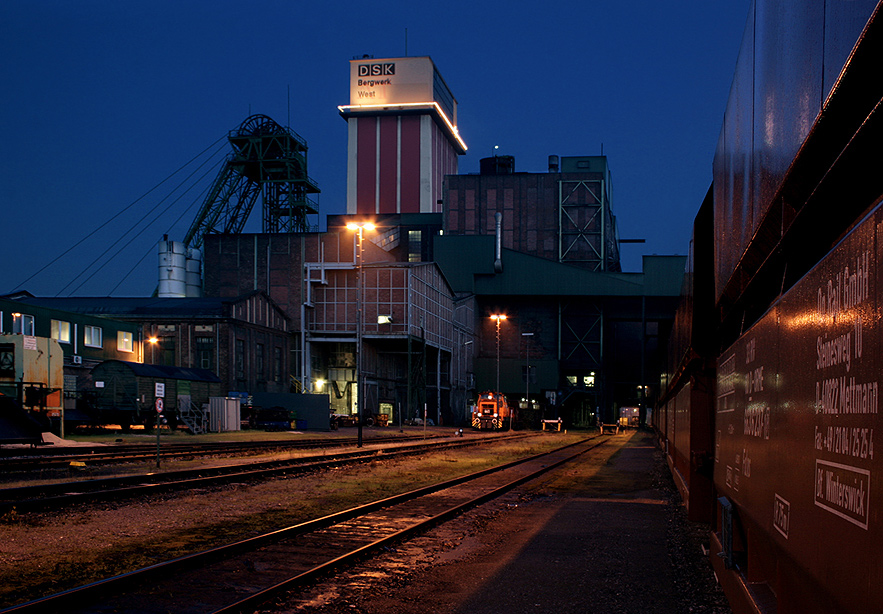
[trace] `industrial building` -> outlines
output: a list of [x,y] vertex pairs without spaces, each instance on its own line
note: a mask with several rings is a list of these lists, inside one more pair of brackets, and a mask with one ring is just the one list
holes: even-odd
[[[621,273],[618,232],[611,204],[611,173],[605,156],[549,157],[548,173],[515,172],[515,160],[508,155],[481,159],[479,175],[462,175],[446,171],[442,184],[427,169],[452,168],[449,162],[467,150],[456,124],[456,101],[430,58],[362,58],[351,61],[350,104],[339,108],[349,128],[347,215],[329,219],[328,230],[343,229],[349,221],[370,221],[378,228],[368,239],[398,261],[435,261],[454,293],[454,302],[466,317],[457,322],[450,357],[440,351],[436,377],[441,408],[446,373],[450,373],[449,414],[459,420],[479,390],[501,390],[520,411],[516,422],[537,425],[542,418],[564,418],[569,424],[587,426],[601,419],[613,421],[620,406],[648,407],[658,393],[658,375],[684,271],[685,257],[647,257],[641,273]],[[422,187],[440,191],[417,195],[411,187],[419,175]],[[417,114],[422,131],[410,128]]]
[[[683,257],[647,257],[641,273],[621,273],[618,235],[610,199],[611,174],[605,156],[551,157],[547,173],[517,173],[511,156],[482,159],[480,174],[459,176],[457,158],[467,151],[457,126],[457,102],[430,57],[377,59],[366,57],[350,61],[350,104],[338,108],[348,127],[347,215],[329,216],[326,233],[309,222],[319,209],[310,197],[320,190],[308,176],[306,140],[266,116],[252,115],[227,137],[233,148],[182,243],[160,240],[158,297],[137,299],[94,298],[28,299],[30,304],[56,307],[86,315],[112,317],[141,326],[144,363],[214,370],[231,395],[298,392],[327,395],[331,414],[398,421],[428,418],[439,424],[468,425],[470,407],[481,390],[501,390],[517,409],[515,423],[535,427],[541,419],[562,418],[568,425],[586,426],[613,419],[617,406],[647,407],[654,397],[660,362],[657,349],[665,345],[684,268]],[[262,233],[243,234],[244,222],[260,199],[262,207]]]
[[[288,392],[291,386],[289,375],[290,322],[285,313],[260,290],[230,298],[206,297],[161,298],[157,297],[21,297],[20,302],[35,308],[51,308],[103,323],[117,322],[136,331],[138,353],[127,355],[104,355],[101,360],[114,359],[171,367],[181,367],[210,370],[220,378],[225,394],[245,397],[256,392]],[[82,390],[90,384],[81,381],[78,388]],[[95,359],[90,364],[90,368],[101,362]]]
[[549,157],[548,173],[515,172],[515,160],[507,155],[482,160],[481,174],[446,176],[443,234],[435,238],[433,254],[458,297],[473,297],[480,344],[476,349],[475,378],[479,389],[501,389],[521,411],[521,422],[537,424],[539,420],[562,418],[568,425],[583,426],[616,421],[620,407],[650,407],[658,393],[658,375],[683,276],[685,258],[680,256],[645,256],[641,273],[621,273],[618,236],[610,199],[611,173],[605,156]]
[[[399,262],[371,241],[374,233],[366,233],[359,260],[357,232],[344,231],[290,235],[273,234],[207,235],[204,254],[206,266],[205,292],[212,295],[232,296],[249,287],[268,288],[271,296],[292,321],[293,363],[292,374],[303,391],[328,394],[334,414],[353,415],[361,405],[367,414],[384,414],[394,420],[421,417],[425,410],[433,420],[448,423],[464,418],[452,415],[450,402],[451,368],[455,341],[472,337],[468,305],[455,305],[453,293],[435,262]],[[360,347],[362,356],[364,403],[359,404],[357,375]]]
[[467,148],[457,129],[457,102],[441,75],[429,57],[406,57],[379,59],[367,56],[350,61],[350,103],[338,107],[348,126],[347,213],[351,215],[376,215],[410,213],[439,213],[444,177],[458,172],[458,156],[464,154]]
[[19,405],[38,416],[44,426],[53,423],[58,431],[63,433],[62,416],[71,419],[76,412],[78,392],[85,384],[93,367],[106,360],[119,360],[137,362],[143,361],[143,340],[140,327],[136,324],[89,314],[76,313],[37,303],[38,299],[25,291],[0,298],[0,395],[16,399]]

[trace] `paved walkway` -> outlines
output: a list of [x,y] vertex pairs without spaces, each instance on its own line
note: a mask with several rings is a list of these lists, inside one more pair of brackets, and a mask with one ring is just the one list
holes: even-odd
[[680,601],[675,591],[674,574],[667,543],[669,516],[665,494],[653,488],[654,446],[649,434],[636,433],[617,437],[631,437],[620,452],[596,476],[582,476],[577,468],[571,477],[576,491],[553,506],[555,510],[513,558],[484,583],[484,589],[475,593],[457,608],[457,612],[476,614],[531,612],[578,613],[599,612],[638,612],[645,614],[679,612]]

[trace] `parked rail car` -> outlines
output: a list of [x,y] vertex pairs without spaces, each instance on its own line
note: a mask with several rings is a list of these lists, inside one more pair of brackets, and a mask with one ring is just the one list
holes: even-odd
[[692,293],[711,283],[708,273],[689,269],[682,308],[669,349],[667,391],[656,409],[653,422],[691,519],[711,523],[710,559],[736,613],[864,613],[878,610],[883,600],[883,585],[875,581],[883,571],[883,556],[875,546],[883,536],[878,510],[883,503],[883,487],[872,476],[883,473],[883,457],[874,455],[874,434],[880,440],[879,373],[883,373],[883,205],[879,203],[835,248],[780,297],[756,323],[721,351],[702,344],[715,332],[714,310]]
[[24,408],[47,432],[52,425],[58,433],[62,414],[64,378],[63,372],[64,354],[58,342],[48,338],[17,334],[0,334],[0,394],[14,399],[18,406]]
[[472,427],[481,430],[501,430],[510,427],[511,415],[510,408],[504,395],[498,392],[489,391],[480,393],[477,402],[473,409],[472,418]]
[[[654,412],[654,424],[679,487],[692,511],[696,503],[711,510],[710,560],[736,614],[863,614],[880,611],[883,600],[883,555],[877,547],[883,537],[882,453],[874,454],[874,434],[880,439],[879,381],[883,370],[883,217],[879,143],[883,130],[883,82],[875,78],[883,52],[883,2],[827,3],[822,14],[812,3],[761,1],[753,3],[715,158],[713,187],[697,215],[683,301],[675,323],[660,403]],[[798,107],[779,95],[782,90],[805,92],[819,103]],[[711,470],[711,495],[696,496]]]
[[[713,537],[713,547],[724,554],[716,565],[720,575],[734,583],[741,578],[763,582],[777,598],[778,612],[827,612],[862,613],[878,611],[883,600],[883,557],[878,546],[883,540],[883,524],[880,513],[883,502],[883,452],[879,450],[883,428],[880,406],[880,379],[883,372],[883,303],[880,247],[883,243],[883,209],[879,206],[754,325],[720,356],[717,377],[715,480],[722,511],[719,531]],[[747,584],[730,588],[747,591]]]
[[174,367],[110,360],[96,365],[91,372],[91,385],[83,394],[82,411],[98,424],[118,424],[125,429],[137,424],[149,427],[155,424],[156,416],[157,383],[161,385],[163,396],[163,415],[173,427],[184,421],[192,430],[198,427],[190,421],[203,423],[202,407],[209,403],[210,397],[223,397],[221,380],[212,372],[202,369]]
[[713,439],[713,390],[715,379],[714,367],[717,350],[712,333],[715,329],[713,287],[713,208],[712,195],[710,190],[695,217],[682,293],[667,351],[668,358],[660,403],[654,410],[652,425],[658,434],[676,485],[682,496],[690,521],[711,523],[714,509],[712,477]]

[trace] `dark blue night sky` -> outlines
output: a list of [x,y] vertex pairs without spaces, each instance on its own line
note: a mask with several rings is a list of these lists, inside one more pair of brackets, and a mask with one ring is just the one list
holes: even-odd
[[226,149],[225,135],[252,113],[265,113],[303,136],[309,145],[309,174],[319,183],[321,215],[345,212],[347,129],[336,108],[348,102],[348,61],[355,56],[430,55],[459,102],[459,130],[470,150],[460,160],[460,173],[478,172],[480,158],[497,153],[515,156],[517,171],[545,172],[549,155],[607,155],[613,175],[612,203],[622,238],[646,238],[646,244],[623,246],[623,270],[640,271],[642,253],[686,254],[692,220],[710,184],[712,161],[750,1],[689,0],[674,3],[605,1],[521,2],[384,2],[210,1],[8,0],[0,4],[0,134],[0,194],[5,230],[0,248],[0,294],[24,288],[38,295],[148,295],[156,285],[156,243],[165,235],[181,240]]

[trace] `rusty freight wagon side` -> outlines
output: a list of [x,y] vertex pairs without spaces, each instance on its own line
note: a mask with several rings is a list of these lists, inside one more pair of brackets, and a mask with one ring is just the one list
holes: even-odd
[[691,521],[711,522],[714,508],[712,481],[713,424],[712,420],[714,373],[717,349],[710,331],[714,330],[713,270],[711,266],[713,247],[711,239],[713,226],[711,192],[709,192],[695,219],[681,296],[668,349],[668,363],[661,384],[661,401],[652,420]]
[[[777,612],[877,612],[883,599],[883,562],[878,545],[883,538],[879,509],[883,503],[883,489],[877,476],[883,471],[883,454],[875,453],[874,444],[883,430],[879,399],[883,300],[881,296],[880,247],[883,243],[883,207],[879,207],[836,248],[775,304],[766,315],[722,354],[718,371],[714,476],[721,508],[720,531],[712,536],[713,549],[723,554],[714,561],[720,577],[735,590],[749,592],[760,585],[776,596]],[[737,585],[732,570],[748,581]]]
[[91,386],[84,391],[85,411],[96,421],[103,424],[118,424],[125,429],[134,424],[139,424],[149,427],[156,422],[158,391],[162,396],[163,415],[172,427],[183,421],[193,431],[202,429],[203,415],[203,406],[208,404],[210,397],[223,397],[221,380],[212,372],[203,369],[163,366],[112,360],[95,365],[91,373]]

